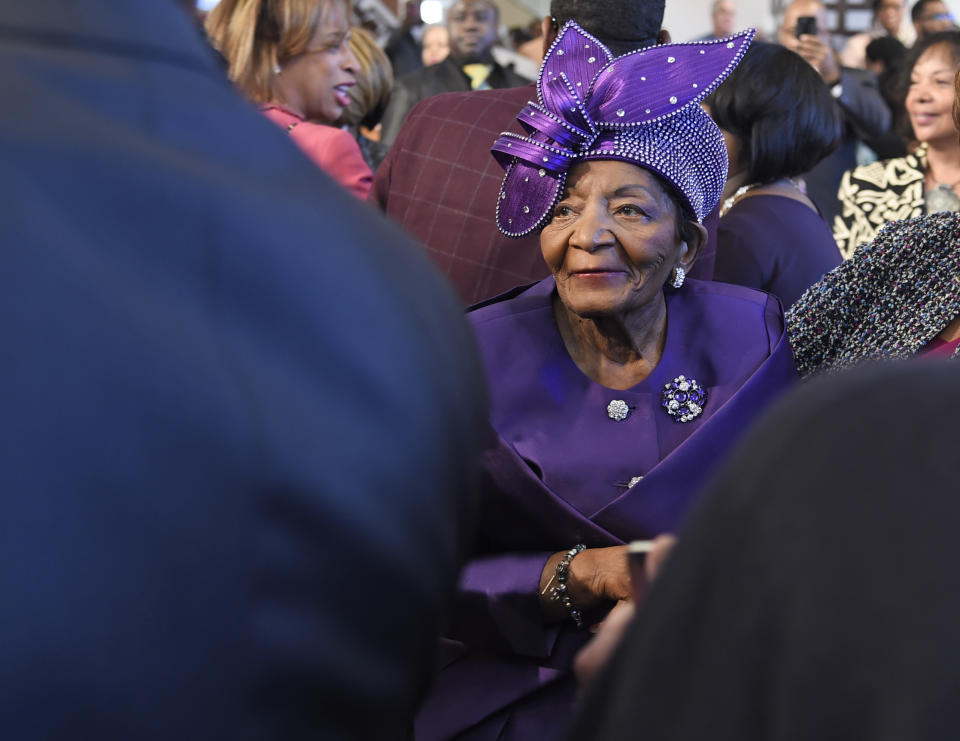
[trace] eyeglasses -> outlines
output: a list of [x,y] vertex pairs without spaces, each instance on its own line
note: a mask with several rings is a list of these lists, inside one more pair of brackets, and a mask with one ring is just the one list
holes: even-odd
[[927,16],[922,19],[925,21],[949,21],[951,22],[955,19],[951,13],[940,13]]

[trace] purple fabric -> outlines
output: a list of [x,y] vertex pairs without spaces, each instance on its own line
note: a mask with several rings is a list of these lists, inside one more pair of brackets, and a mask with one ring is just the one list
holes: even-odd
[[700,221],[716,205],[726,177],[726,150],[719,130],[698,104],[734,69],[754,36],[752,29],[720,41],[664,45],[641,50],[614,59],[605,46],[571,20],[562,29],[546,54],[537,81],[537,103],[530,102],[517,117],[529,135],[504,132],[492,147],[493,154],[506,171],[497,206],[497,225],[505,235],[520,237],[539,229],[547,219],[563,188],[567,171],[575,159],[619,159],[655,171],[675,186]]
[[[418,741],[451,738],[559,738],[572,711],[574,688],[569,676],[570,660],[589,634],[569,626],[545,626],[539,611],[537,584],[547,556],[581,541],[592,547],[613,545],[674,530],[702,484],[756,414],[796,379],[778,302],[772,297],[741,287],[690,280],[680,290],[667,290],[668,334],[663,357],[649,379],[631,390],[639,407],[621,424],[606,418],[605,402],[627,395],[604,389],[586,378],[571,361],[560,338],[551,310],[552,277],[528,288],[511,299],[491,303],[469,314],[480,344],[491,389],[491,417],[500,439],[484,456],[487,481],[480,513],[480,556],[468,564],[462,576],[458,612],[450,635],[463,643],[445,643],[442,674],[416,721]],[[658,387],[680,374],[697,379],[711,394],[702,416],[687,425],[674,422],[659,406]],[[620,479],[642,473],[644,480],[630,489],[618,485]]]
[[830,228],[816,212],[802,202],[779,195],[757,195],[741,198],[719,222],[716,241],[717,247],[714,279],[767,291],[777,296],[787,308],[809,287],[842,262],[842,258]]

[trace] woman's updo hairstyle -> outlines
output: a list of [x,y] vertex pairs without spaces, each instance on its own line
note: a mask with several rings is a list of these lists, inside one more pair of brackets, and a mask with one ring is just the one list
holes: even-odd
[[349,14],[350,0],[222,0],[208,15],[205,24],[206,31],[211,43],[227,60],[229,78],[254,102],[264,103],[276,100],[274,85],[276,70],[282,62],[304,52],[332,8],[341,7]]
[[738,66],[727,79],[706,101],[712,117],[719,127],[733,135],[738,140],[747,171],[747,182],[765,184],[787,177],[796,177],[807,172],[839,146],[843,135],[842,118],[836,102],[816,70],[799,55],[777,44],[754,42]]

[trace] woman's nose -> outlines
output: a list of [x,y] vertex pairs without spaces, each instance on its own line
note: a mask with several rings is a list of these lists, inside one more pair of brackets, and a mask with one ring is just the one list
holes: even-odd
[[348,46],[343,57],[341,65],[341,69],[355,74],[359,67],[359,62],[351,47]]
[[609,216],[605,210],[597,208],[587,208],[577,221],[569,242],[571,246],[591,252],[615,243]]

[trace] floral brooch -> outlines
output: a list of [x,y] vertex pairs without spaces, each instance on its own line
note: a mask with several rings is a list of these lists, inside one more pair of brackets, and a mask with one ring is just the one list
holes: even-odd
[[675,421],[683,423],[689,422],[701,415],[707,399],[706,391],[693,379],[687,379],[684,375],[680,375],[671,382],[664,385],[661,405],[665,410]]

